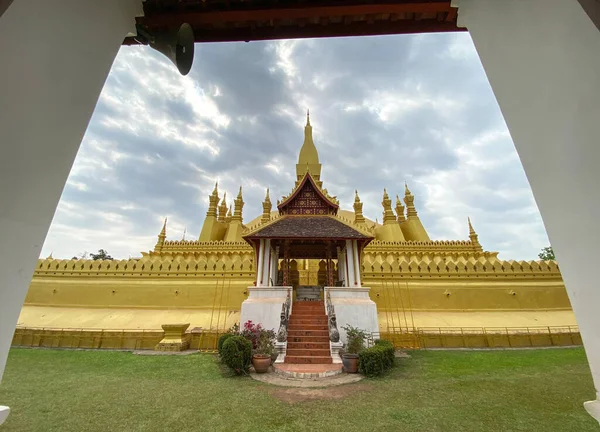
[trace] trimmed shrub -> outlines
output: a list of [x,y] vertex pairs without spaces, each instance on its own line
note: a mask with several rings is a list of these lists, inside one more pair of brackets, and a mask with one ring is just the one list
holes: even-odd
[[221,357],[223,362],[236,374],[241,374],[247,371],[251,362],[252,356],[252,343],[245,338],[241,336],[232,335],[223,342]]
[[364,350],[359,353],[359,372],[367,376],[372,377],[381,375],[386,371],[393,367],[394,363],[394,348],[392,343],[388,341],[377,341],[373,347]]
[[231,337],[236,335],[232,333],[226,333],[222,335],[221,335],[218,340],[218,353],[221,358],[222,356],[222,347],[225,341]]
[[385,350],[386,355],[387,359],[387,367],[390,368],[394,366],[395,356],[395,349],[393,344],[391,341],[379,339],[375,341],[375,346],[383,347]]

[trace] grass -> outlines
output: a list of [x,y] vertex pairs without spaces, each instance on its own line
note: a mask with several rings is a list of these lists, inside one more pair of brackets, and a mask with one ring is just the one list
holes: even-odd
[[185,356],[138,356],[127,352],[15,349],[11,351],[0,391],[0,403],[11,406],[11,413],[1,431],[229,431],[299,431],[303,430],[348,431],[598,431],[598,424],[583,410],[582,403],[594,398],[594,390],[583,348],[509,351],[413,351],[411,359],[398,359],[396,368],[384,377],[328,389],[293,389],[269,386],[246,377],[233,377],[224,370],[213,355],[196,354]]

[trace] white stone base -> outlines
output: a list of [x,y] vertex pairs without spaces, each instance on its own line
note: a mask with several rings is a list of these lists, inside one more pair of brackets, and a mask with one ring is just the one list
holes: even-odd
[[7,406],[0,406],[0,425],[2,425],[8,416],[10,411],[10,408]]
[[342,360],[340,356],[340,351],[343,347],[344,343],[340,341],[338,342],[330,342],[330,349],[332,360],[334,364],[341,364]]
[[276,352],[278,353],[278,356],[274,363],[277,364],[284,363],[287,347],[287,342],[276,342],[275,345]]
[[280,317],[282,306],[286,299],[289,289],[291,294],[292,287],[253,287],[248,287],[249,296],[242,304],[241,309],[240,326],[243,330],[243,324],[249,320],[256,324],[260,323],[265,329],[277,331],[280,325]]
[[596,400],[584,402],[584,407],[589,414],[600,423],[600,402],[597,398]]
[[342,328],[348,324],[371,333],[375,339],[379,339],[379,328],[376,304],[370,299],[369,294],[370,288],[364,287],[359,288],[347,287],[325,287],[325,297],[329,293],[335,312],[337,322],[337,326],[340,334],[340,340],[346,341],[346,333]]

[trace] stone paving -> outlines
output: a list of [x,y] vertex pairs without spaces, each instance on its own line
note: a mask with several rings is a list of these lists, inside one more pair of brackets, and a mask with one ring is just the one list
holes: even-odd
[[361,374],[350,374],[344,373],[333,376],[318,378],[297,378],[285,377],[279,374],[274,373],[272,368],[270,368],[268,373],[258,374],[251,369],[250,376],[254,379],[272,385],[286,387],[311,388],[319,388],[331,387],[358,382],[364,378]]

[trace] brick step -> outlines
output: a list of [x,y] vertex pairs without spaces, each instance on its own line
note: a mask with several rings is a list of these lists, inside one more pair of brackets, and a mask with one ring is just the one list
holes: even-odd
[[325,317],[328,315],[325,315],[324,311],[293,311],[291,315],[290,314],[290,318],[299,318],[304,319],[316,317]]
[[288,341],[287,346],[287,350],[302,349],[312,349],[325,350],[329,351],[330,347],[329,341],[325,342],[294,342]]
[[328,331],[328,325],[326,324],[303,324],[289,323],[288,326],[288,331],[303,331],[301,330],[313,331],[317,330],[318,331]]
[[291,315],[307,315],[305,314],[317,315],[326,316],[325,311],[324,309],[308,308],[305,308],[301,309],[293,309]]
[[330,349],[291,349],[288,347],[286,351],[286,357],[289,356],[295,357],[296,356],[306,356],[321,357],[325,357],[330,356]]
[[294,317],[290,317],[289,321],[289,325],[318,325],[318,324],[327,326],[328,325],[328,321],[327,317],[317,317],[310,319],[303,319]]
[[331,356],[290,356],[286,354],[285,358],[284,363],[299,364],[333,364]]
[[329,343],[329,336],[312,336],[292,335],[288,334],[288,345],[290,342],[307,343],[321,343],[325,342]]
[[330,333],[326,330],[288,330],[288,336],[293,337],[314,336],[328,337]]

